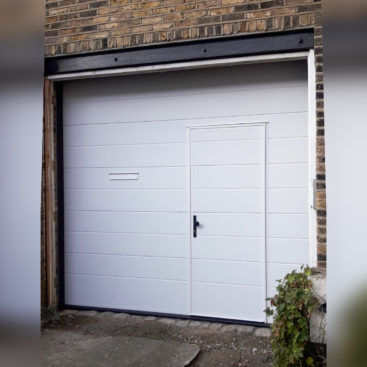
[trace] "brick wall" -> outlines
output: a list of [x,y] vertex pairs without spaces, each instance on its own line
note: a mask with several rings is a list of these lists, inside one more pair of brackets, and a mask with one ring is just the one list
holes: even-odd
[[315,28],[315,48],[317,79],[317,208],[318,263],[321,268],[326,266],[326,212],[323,99],[323,56],[322,45],[321,0],[144,0],[46,0],[45,52],[46,56],[53,56],[88,52],[176,41],[209,38],[241,34],[269,32],[307,28]]
[[320,0],[204,0],[150,0],[146,1],[130,0],[46,0],[46,18],[45,43],[47,56],[65,54],[96,51],[104,49],[119,48],[146,44],[248,33],[253,32],[277,31],[318,26],[320,22]]

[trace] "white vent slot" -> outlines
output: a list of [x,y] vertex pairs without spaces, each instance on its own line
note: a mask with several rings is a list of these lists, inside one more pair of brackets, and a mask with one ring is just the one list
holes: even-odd
[[109,173],[109,180],[138,180],[139,178],[139,173],[124,173],[116,172],[114,173]]

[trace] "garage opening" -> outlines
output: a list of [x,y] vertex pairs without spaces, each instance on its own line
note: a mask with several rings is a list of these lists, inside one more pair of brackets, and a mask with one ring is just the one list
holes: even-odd
[[310,262],[310,195],[307,61],[289,61],[280,63],[269,63],[84,80],[63,82],[64,235],[65,265],[65,305],[178,315],[212,317],[247,321],[266,322],[265,299],[274,293],[277,279],[292,270]]

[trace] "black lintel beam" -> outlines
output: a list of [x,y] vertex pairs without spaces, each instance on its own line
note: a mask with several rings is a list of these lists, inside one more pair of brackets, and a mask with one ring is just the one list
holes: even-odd
[[45,60],[45,75],[51,75],[63,73],[103,70],[107,69],[138,66],[190,61],[208,60],[217,58],[234,57],[307,50],[313,48],[314,42],[313,33],[313,29],[306,29],[297,31],[287,32],[265,33],[251,35],[228,37],[223,37],[214,39],[195,41],[168,43],[150,46],[132,47],[124,49],[114,50],[84,54],[53,57],[47,57]]

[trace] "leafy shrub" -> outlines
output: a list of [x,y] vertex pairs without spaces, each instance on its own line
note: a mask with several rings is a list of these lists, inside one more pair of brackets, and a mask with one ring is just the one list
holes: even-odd
[[310,319],[312,311],[317,304],[317,300],[312,290],[312,283],[310,279],[311,271],[310,267],[302,267],[300,272],[294,271],[286,275],[283,280],[278,280],[277,293],[273,298],[269,298],[270,306],[265,310],[268,316],[273,316],[272,335],[271,341],[276,367],[303,366],[313,366],[315,365],[310,338]]

